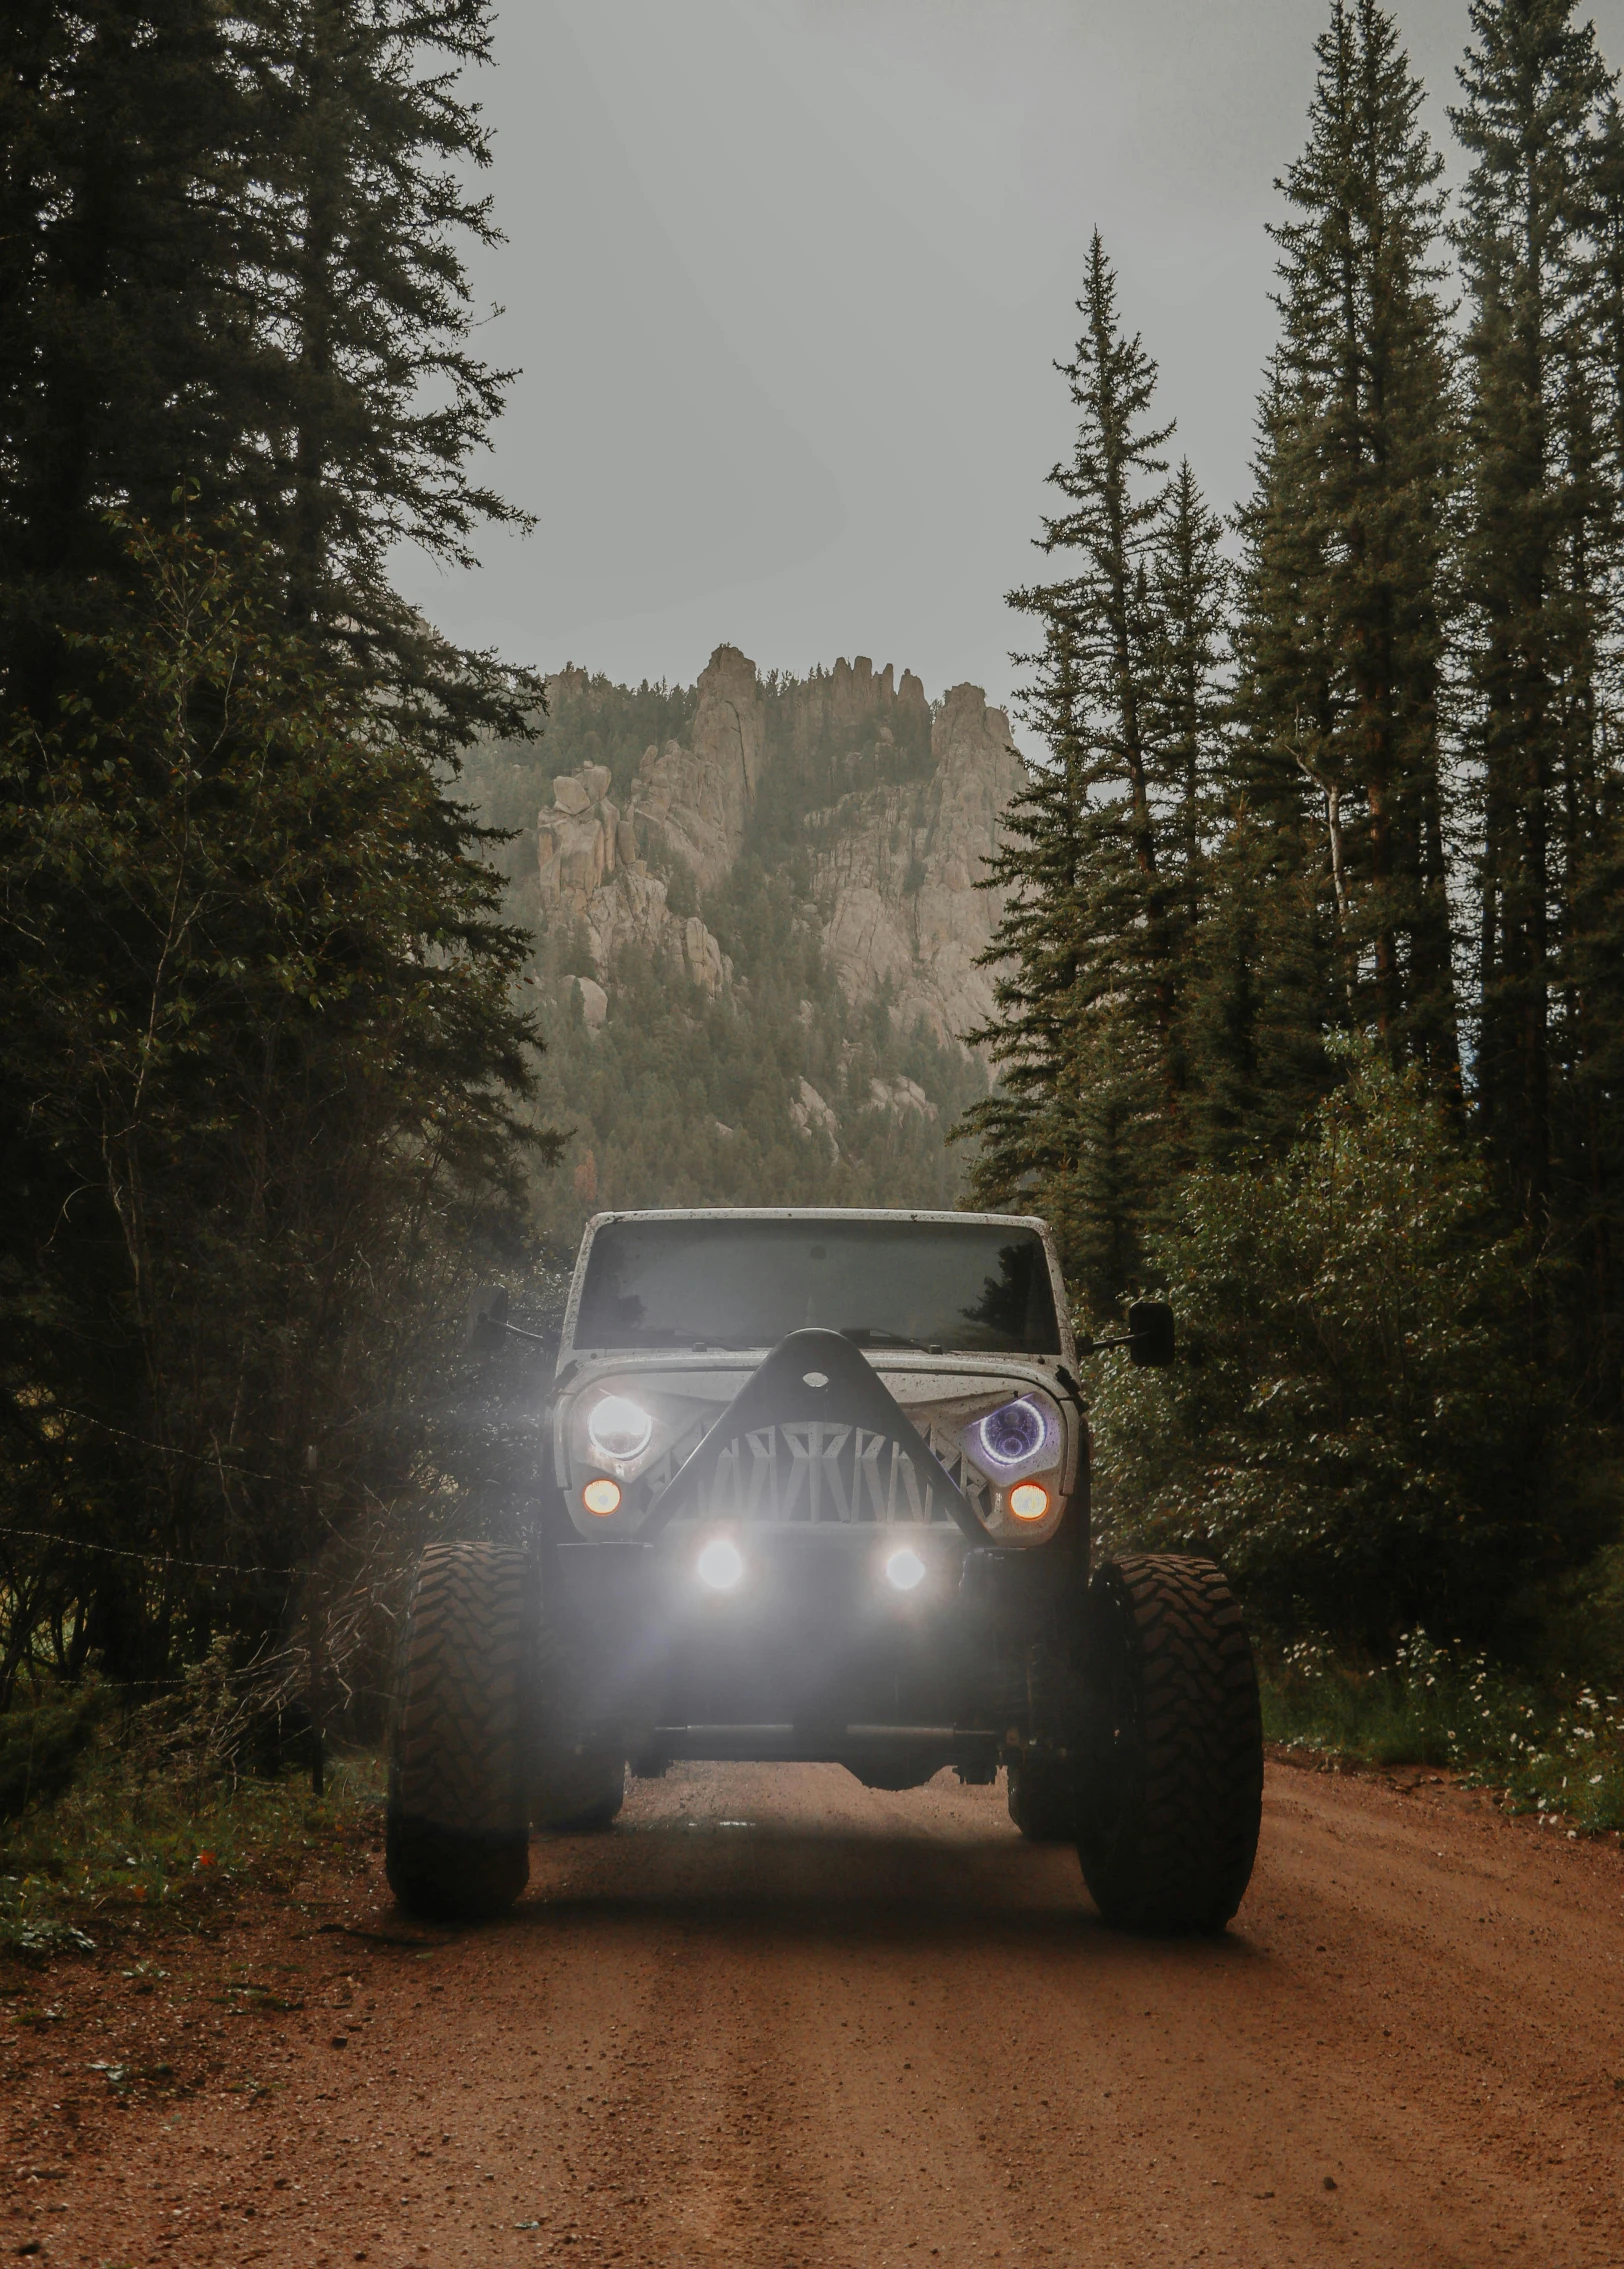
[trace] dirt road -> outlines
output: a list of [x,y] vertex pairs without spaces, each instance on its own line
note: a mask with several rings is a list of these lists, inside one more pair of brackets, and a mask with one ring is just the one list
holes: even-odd
[[[1111,1936],[1093,1920],[1070,1852],[1021,1844],[994,1790],[868,1793],[836,1768],[703,1767],[638,1786],[615,1833],[536,1845],[531,1894],[511,1922],[475,1933],[416,1933],[379,1898],[349,1916],[369,1937],[288,1926],[237,1950],[233,2003],[172,1971],[139,2006],[182,2057],[212,2028],[234,2058],[192,2096],[96,2107],[53,2161],[17,2160],[0,2249],[67,2266],[369,2263],[392,2269],[555,2263],[829,2269],[1055,2263],[1070,2269],[1326,2264],[1619,2269],[1624,2245],[1624,1861],[1501,1818],[1451,1789],[1396,1787],[1271,1767],[1261,1865],[1235,1930],[1219,1943],[1158,1945]],[[105,2016],[104,2067],[136,2007]]]

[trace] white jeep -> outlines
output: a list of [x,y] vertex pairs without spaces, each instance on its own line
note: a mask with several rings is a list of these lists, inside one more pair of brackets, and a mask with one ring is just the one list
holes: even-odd
[[[905,1790],[951,1766],[968,1783],[1007,1774],[1010,1815],[1025,1835],[1076,1842],[1088,1887],[1108,1922],[1171,1932],[1220,1928],[1234,1914],[1253,1867],[1263,1759],[1255,1668],[1240,1613],[1214,1564],[1170,1555],[1125,1556],[1090,1569],[1088,1430],[1062,1281],[1048,1227],[1038,1219],[957,1213],[757,1209],[603,1214],[589,1223],[571,1286],[549,1412],[552,1478],[525,1546],[443,1545],[423,1555],[406,1638],[392,1760],[387,1872],[400,1901],[424,1915],[494,1914],[524,1889],[530,1827],[607,1827],[621,1807],[626,1769],[655,1776],[676,1758],[840,1762],[870,1786]],[[1121,1342],[1139,1363],[1173,1360],[1173,1318],[1160,1303],[1140,1303]],[[485,1302],[476,1329],[486,1341],[516,1331],[500,1297]]]

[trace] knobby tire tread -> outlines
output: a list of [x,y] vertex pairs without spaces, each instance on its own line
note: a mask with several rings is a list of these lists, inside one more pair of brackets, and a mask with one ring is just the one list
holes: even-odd
[[1220,1570],[1209,1560],[1173,1555],[1127,1555],[1097,1572],[1088,1602],[1091,1665],[1115,1681],[1100,1703],[1114,1721],[1100,1728],[1112,1756],[1101,1779],[1097,1766],[1083,1778],[1079,1811],[1079,1851],[1089,1889],[1107,1922],[1150,1932],[1178,1933],[1219,1930],[1234,1916],[1251,1876],[1260,1824],[1263,1765],[1261,1716],[1255,1665],[1241,1613]]
[[501,1913],[519,1897],[528,1878],[529,1768],[527,1737],[538,1620],[534,1566],[523,1549],[461,1542],[429,1548],[419,1565],[404,1643],[392,1746],[386,1869],[391,1888],[408,1911],[436,1919],[475,1919]]

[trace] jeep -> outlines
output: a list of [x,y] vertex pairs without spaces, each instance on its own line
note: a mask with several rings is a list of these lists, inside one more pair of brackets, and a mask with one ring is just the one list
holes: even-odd
[[[1165,1933],[1222,1929],[1248,1885],[1260,1823],[1262,1749],[1257,1680],[1245,1626],[1222,1574],[1209,1560],[1153,1552],[1091,1563],[1089,1434],[1074,1333],[1050,1230],[1035,1217],[876,1210],[735,1209],[604,1213],[588,1224],[568,1297],[546,1425],[543,1490],[522,1546],[449,1543],[422,1555],[406,1628],[392,1745],[386,1870],[401,1905],[424,1917],[492,1916],[524,1890],[531,1828],[607,1828],[621,1808],[627,1772],[649,1778],[686,1759],[840,1763],[871,1788],[910,1790],[947,1768],[972,1785],[1006,1779],[1009,1816],[1025,1837],[1075,1843],[1087,1888],[1108,1924]],[[1151,1367],[1174,1359],[1172,1311],[1141,1301],[1116,1346]],[[489,1295],[478,1304],[476,1341],[528,1336]]]

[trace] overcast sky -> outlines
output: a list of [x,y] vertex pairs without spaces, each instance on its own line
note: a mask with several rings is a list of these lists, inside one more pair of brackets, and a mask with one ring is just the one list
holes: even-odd
[[[495,483],[539,521],[528,539],[486,535],[475,574],[401,561],[404,588],[454,637],[552,670],[568,659],[619,678],[691,681],[719,641],[796,672],[858,652],[919,671],[932,695],[965,678],[1007,697],[1015,628],[1002,594],[1033,571],[1044,475],[1073,430],[1055,357],[1070,352],[1085,249],[1096,225],[1117,268],[1123,314],[1161,366],[1163,405],[1211,500],[1227,509],[1246,487],[1254,395],[1272,336],[1272,182],[1301,146],[1324,0],[507,0],[479,95],[494,133],[496,211],[510,241],[474,271],[481,298],[507,310],[479,334],[490,360],[523,366],[495,440]],[[1396,10],[1442,143],[1467,29],[1467,0],[1402,0]],[[1607,59],[1624,62],[1624,0],[1593,9]]]

